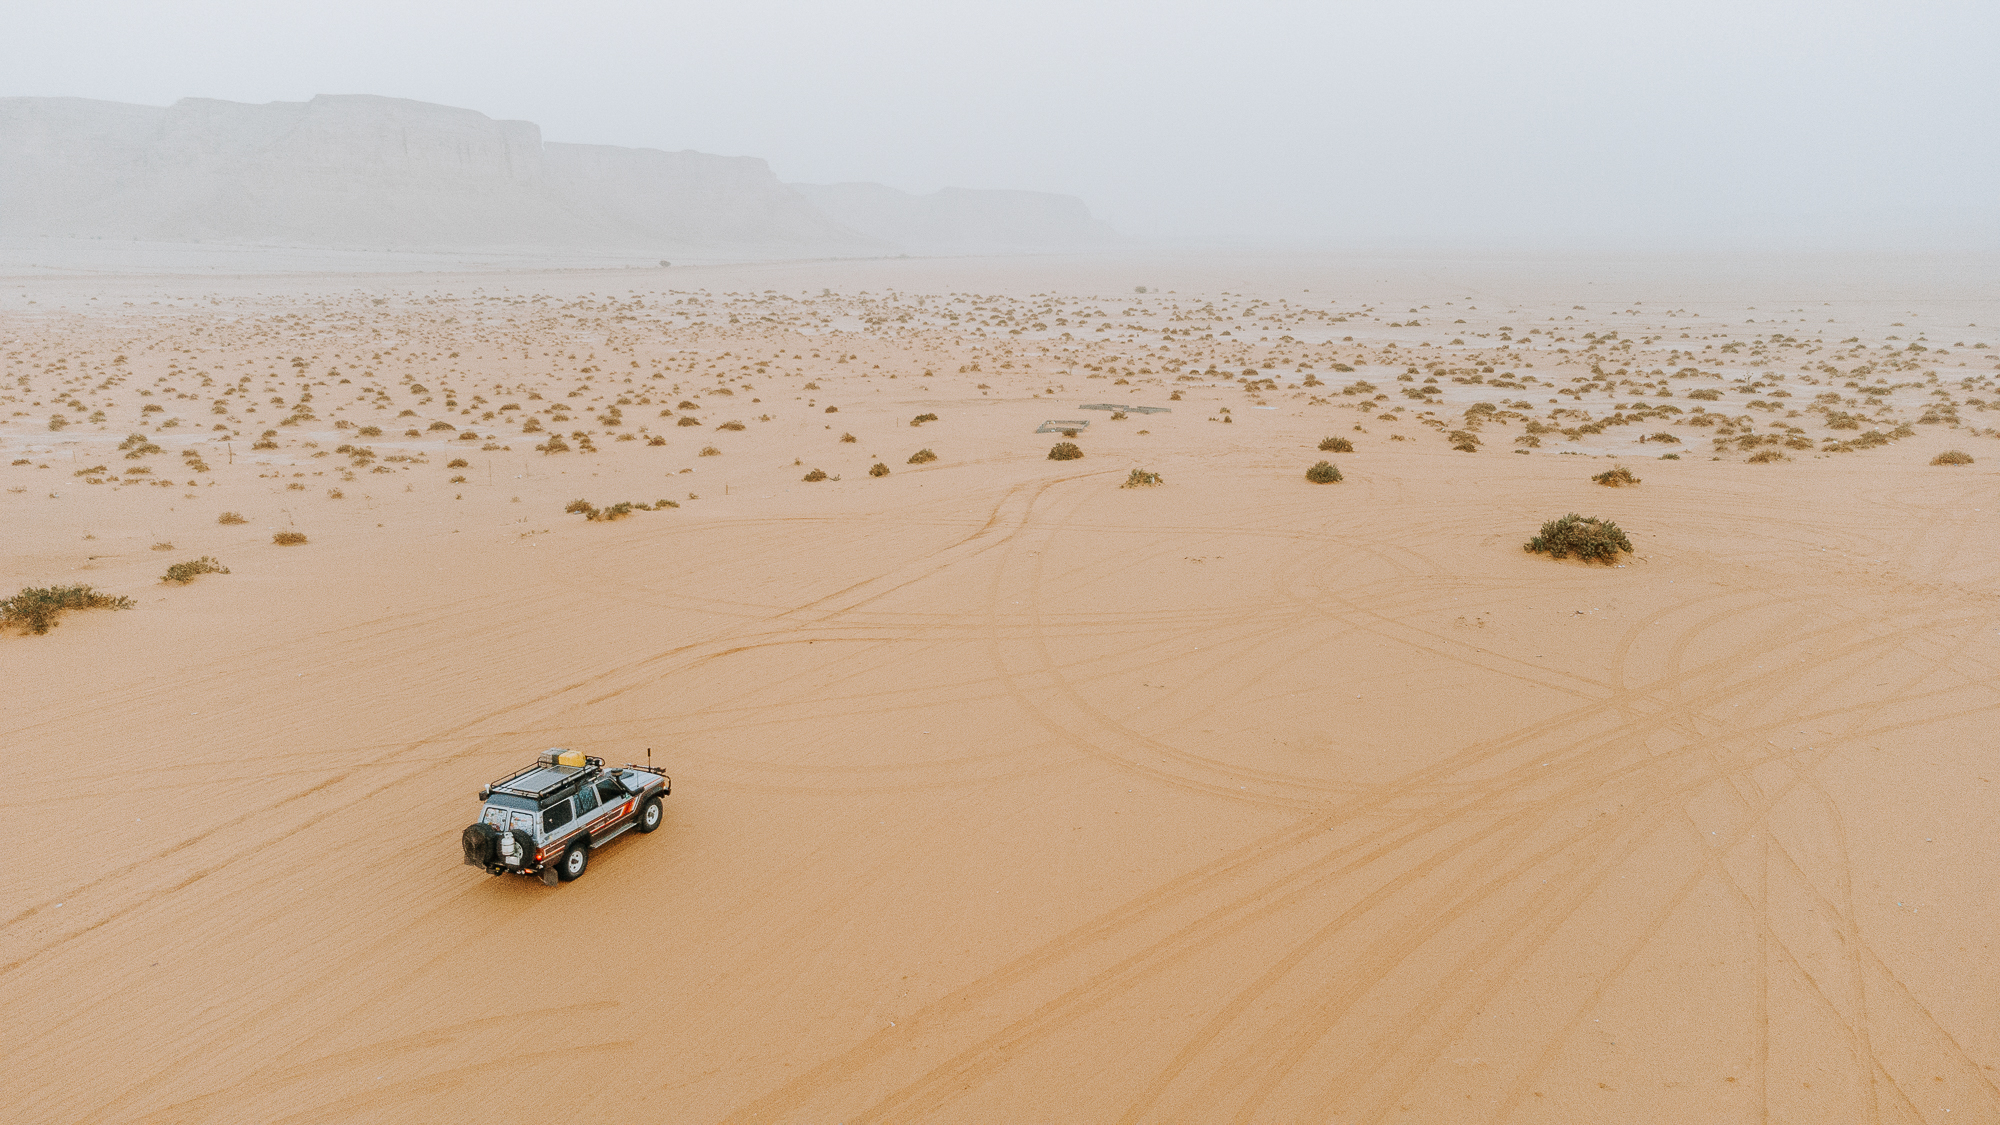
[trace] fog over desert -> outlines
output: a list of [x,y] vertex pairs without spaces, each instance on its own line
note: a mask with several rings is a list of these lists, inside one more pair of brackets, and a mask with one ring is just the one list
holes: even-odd
[[[1143,176],[1146,129],[1050,48],[995,35],[1023,117],[1046,82],[1070,92],[1075,133],[982,131],[1018,176],[924,141],[924,98],[863,96],[912,41],[945,52],[963,26],[892,34],[807,120],[904,106],[907,135],[835,159],[776,125],[734,147],[704,140],[732,108],[688,100],[684,142],[627,102],[618,136],[579,127],[574,102],[525,72],[511,106],[461,62],[377,94],[304,92],[262,74],[254,36],[230,82],[185,82],[204,57],[0,90],[0,722],[17,859],[0,872],[0,1119],[12,1122],[2000,1122],[1993,824],[2000,820],[2000,254],[1975,215],[1973,174],[1888,199],[1843,181],[1795,213],[1867,215],[1844,241],[1773,225],[1770,242],[1622,238],[1578,209],[1574,239],[1525,226],[1435,230],[1366,189],[1328,191],[1324,227],[1273,238],[1250,212],[1286,217],[1311,169],[1274,149],[1270,182],[1201,211],[1205,179]],[[672,775],[658,830],[600,838],[579,878],[490,875],[471,858],[488,799],[536,847],[552,804],[499,785],[553,747]],[[1756,225],[1753,188],[1655,218],[1659,231]],[[694,28],[760,82],[788,79],[712,13]],[[1034,154],[1097,139],[1130,176],[1078,156],[1072,186]],[[304,53],[301,82],[380,77],[330,47]],[[568,60],[572,33],[524,15],[512,35]],[[802,59],[815,17],[797,8],[770,51]],[[45,14],[36,35],[83,34]]]

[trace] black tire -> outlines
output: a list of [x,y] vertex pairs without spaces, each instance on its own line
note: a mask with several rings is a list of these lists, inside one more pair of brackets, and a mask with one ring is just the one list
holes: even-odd
[[643,833],[650,833],[658,829],[663,821],[663,815],[660,798],[656,796],[644,802],[637,814],[636,829]]
[[465,864],[484,868],[495,863],[499,833],[492,827],[482,822],[476,822],[462,831],[462,851]]
[[569,847],[558,861],[558,878],[562,881],[573,881],[581,877],[587,869],[589,858],[589,842],[580,840]]

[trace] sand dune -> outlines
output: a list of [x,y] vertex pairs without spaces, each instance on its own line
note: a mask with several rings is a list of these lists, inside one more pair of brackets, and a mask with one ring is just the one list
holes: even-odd
[[[1,715],[21,857],[0,879],[7,1121],[1419,1121],[1992,1120],[2000,1117],[1992,982],[1993,884],[1996,495],[1991,286],[1976,271],[1871,287],[1820,271],[1726,281],[1662,266],[1180,258],[812,264],[407,277],[45,278],[0,287],[7,368],[0,423],[0,589],[83,581],[138,600],[135,610],[73,612],[46,636],[0,635]],[[456,855],[479,786],[553,745],[666,764],[676,779],[662,832],[615,842],[564,887],[479,875]],[[1540,522],[1571,510],[1617,520],[1637,549],[1609,567],[1523,552]],[[1081,461],[1048,461],[1047,422],[1080,422]],[[172,587],[166,564],[207,554],[231,569]],[[574,499],[649,506],[607,523],[563,512]],[[1618,463],[1643,483],[1611,490],[1588,479]],[[1303,479],[1325,457],[1343,482]]]

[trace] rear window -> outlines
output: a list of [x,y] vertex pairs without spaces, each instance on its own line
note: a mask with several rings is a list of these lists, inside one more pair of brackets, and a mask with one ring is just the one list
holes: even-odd
[[573,818],[572,807],[569,799],[564,799],[545,809],[542,814],[544,832],[550,832],[568,823]]

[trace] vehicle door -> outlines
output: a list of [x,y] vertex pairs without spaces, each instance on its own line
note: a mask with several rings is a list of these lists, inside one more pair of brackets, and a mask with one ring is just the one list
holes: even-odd
[[601,804],[602,815],[596,826],[601,831],[613,829],[627,821],[637,809],[637,800],[616,777],[604,776],[595,782]]
[[612,810],[603,804],[595,783],[584,783],[572,799],[576,809],[576,819],[585,831],[601,837],[601,830],[606,827],[605,814]]

